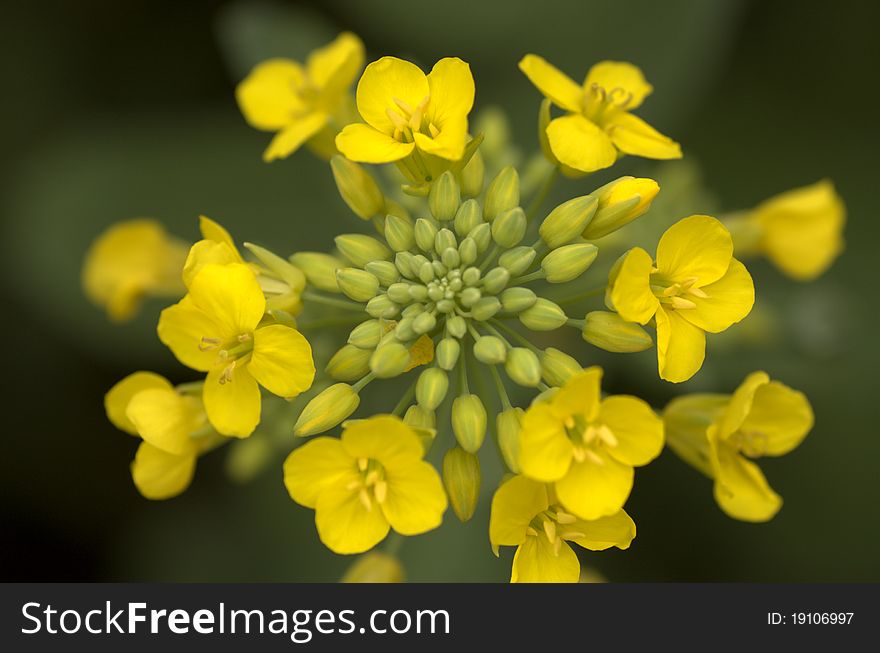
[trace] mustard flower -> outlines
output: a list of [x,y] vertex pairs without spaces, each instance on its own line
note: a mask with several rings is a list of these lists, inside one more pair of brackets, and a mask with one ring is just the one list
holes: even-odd
[[276,58],[259,63],[236,88],[236,97],[242,113],[249,124],[260,130],[277,132],[262,157],[267,162],[287,157],[305,143],[322,156],[328,158],[334,154],[333,139],[341,127],[354,119],[349,88],[363,65],[364,47],[359,37],[345,31],[329,44],[312,52],[304,65],[290,59]]
[[604,61],[592,66],[581,86],[538,55],[528,54],[519,62],[519,68],[540,91],[559,108],[567,112],[564,116],[550,120],[545,129],[545,134],[554,158],[564,166],[583,173],[591,172],[609,167],[624,153],[655,159],[674,159],[682,157],[679,144],[660,133],[632,113],[653,90],[638,67],[626,62]]
[[657,246],[656,263],[646,251],[640,248],[632,248],[616,263],[609,277],[609,306],[627,321],[647,324],[652,318],[656,324],[659,377],[672,382],[682,382],[692,377],[701,368],[705,355],[705,332],[717,333],[725,330],[748,315],[754,303],[754,286],[751,276],[742,263],[733,257],[733,244],[730,233],[717,219],[703,215],[695,215],[678,221],[663,234]]
[[160,340],[170,348],[179,361],[193,369],[207,373],[203,394],[208,419],[221,434],[247,438],[259,422],[261,410],[260,385],[280,397],[294,397],[310,387],[315,374],[310,345],[296,329],[284,324],[263,323],[267,302],[252,270],[239,262],[223,265],[205,264],[192,279],[188,293],[181,301],[162,312],[157,329]]
[[180,271],[187,254],[187,247],[184,242],[169,235],[158,221],[143,218],[120,222],[112,226],[94,241],[86,256],[82,272],[82,283],[84,291],[91,301],[105,309],[109,318],[115,321],[123,321],[134,317],[145,296],[180,297],[185,291],[180,279]]
[[535,480],[553,484],[560,503],[569,511],[581,518],[590,520],[616,514],[624,505],[632,489],[635,466],[646,465],[661,452],[664,440],[662,421],[644,401],[634,397],[621,395],[601,398],[601,368],[594,366],[572,376],[545,401],[538,400],[527,410],[522,420],[519,461],[522,474]]
[[754,372],[748,376],[732,395],[695,394],[683,396],[670,402],[663,414],[671,447],[678,455],[714,480],[714,495],[721,509],[731,517],[749,522],[762,522],[771,519],[781,509],[782,499],[769,485],[763,473],[752,460],[764,456],[779,456],[790,452],[801,443],[813,426],[814,418],[811,406],[804,394],[776,381],[771,381],[766,372]]
[[578,582],[580,575],[580,562],[568,542],[592,551],[604,550],[613,547],[626,550],[636,535],[636,525],[625,511],[619,510],[612,515],[590,520],[579,519],[558,502],[551,487],[518,474],[502,483],[493,496],[489,525],[490,543],[496,556],[500,546],[517,546],[512,565],[510,583],[523,583]]
[[447,500],[439,475],[431,465],[423,460],[424,449],[416,432],[396,416],[381,415],[347,424],[340,438],[319,437],[294,450],[284,463],[284,482],[293,500],[306,507],[315,509],[315,519],[320,540],[335,553],[352,554],[367,551],[384,539],[391,528],[403,535],[421,534],[439,526],[447,506]]

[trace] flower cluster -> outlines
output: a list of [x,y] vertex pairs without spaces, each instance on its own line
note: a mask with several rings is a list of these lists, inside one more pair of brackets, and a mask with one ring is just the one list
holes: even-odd
[[[538,112],[541,152],[526,167],[513,166],[491,130],[472,130],[470,116],[476,92],[469,65],[457,58],[443,58],[427,73],[410,62],[387,56],[365,66],[361,41],[347,32],[300,63],[277,59],[259,64],[237,89],[237,99],[249,124],[275,133],[264,159],[285,158],[304,144],[327,160],[341,197],[367,229],[338,235],[330,251],[302,251],[283,256],[248,242],[242,251],[222,225],[202,216],[202,238],[187,250],[150,220],[121,224],[102,236],[88,256],[83,279],[90,296],[116,318],[130,316],[141,296],[175,294],[179,301],[161,311],[157,335],[183,365],[206,376],[177,387],[151,372],[137,372],[112,387],[105,400],[112,424],[142,439],[131,472],[144,497],[165,500],[188,487],[199,455],[228,444],[236,475],[245,478],[272,457],[242,455],[244,442],[261,442],[265,425],[289,419],[283,481],[293,501],[315,512],[316,533],[327,547],[340,555],[368,552],[388,537],[420,535],[440,526],[448,506],[462,522],[472,519],[484,487],[495,488],[488,528],[490,548],[514,547],[511,582],[578,581],[581,567],[571,543],[592,551],[631,546],[636,526],[625,508],[638,468],[650,464],[666,446],[713,480],[720,509],[737,520],[766,521],[782,504],[752,459],[793,450],[813,426],[812,408],[804,395],[756,371],[732,395],[690,394],[655,408],[636,396],[603,394],[601,367],[588,366],[564,350],[567,332],[604,351],[625,354],[656,348],[659,378],[678,384],[698,374],[706,355],[706,334],[724,331],[750,315],[756,287],[742,260],[762,253],[795,279],[813,278],[842,250],[843,205],[828,181],[769,201],[752,211],[721,217],[694,215],[680,219],[663,232],[653,254],[638,246],[627,249],[626,226],[647,214],[661,187],[654,179],[623,176],[585,190],[550,209],[543,208],[560,173],[576,179],[611,166],[626,155],[665,160],[682,156],[680,146],[631,113],[654,89],[630,63],[601,61],[577,84],[536,54],[524,56],[519,67],[547,98]],[[351,568],[347,580],[401,579],[404,571],[393,557],[374,550]],[[403,390],[381,415],[356,415],[369,384]],[[484,482],[479,455],[491,433],[509,475]],[[342,336],[330,352],[314,347],[318,330]],[[387,166],[392,174],[377,176],[365,164]],[[559,332],[548,347],[543,332]],[[551,117],[551,104],[565,115]]]

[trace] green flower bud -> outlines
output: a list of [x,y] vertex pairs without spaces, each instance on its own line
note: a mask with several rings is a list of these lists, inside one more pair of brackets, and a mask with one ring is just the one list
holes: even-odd
[[362,349],[374,349],[378,344],[385,331],[383,324],[377,319],[372,319],[361,323],[350,332],[347,343]]
[[428,197],[428,203],[432,214],[437,220],[444,221],[452,220],[455,216],[461,202],[460,192],[459,187],[454,175],[451,171],[446,171],[431,184],[431,188]]
[[449,269],[458,268],[461,262],[460,255],[457,249],[449,247],[441,252],[441,262]]
[[526,387],[535,387],[541,382],[541,366],[537,355],[530,349],[519,347],[514,347],[509,350],[505,364],[505,370],[509,378],[519,385]]
[[500,310],[501,306],[499,299],[493,296],[488,297],[483,297],[472,307],[472,315],[475,320],[482,321],[488,320],[496,314]]
[[384,227],[384,233],[386,241],[394,251],[399,252],[409,250],[415,244],[414,229],[413,225],[407,220],[390,214],[386,219]]
[[490,294],[496,294],[502,291],[510,280],[511,274],[505,267],[495,267],[488,272],[483,278],[483,283],[482,287],[484,291]]
[[351,299],[361,302],[367,301],[375,296],[379,289],[379,281],[374,275],[361,269],[348,267],[337,270],[337,280],[340,290]]
[[243,439],[235,439],[229,444],[225,464],[226,474],[236,483],[243,484],[252,480],[269,465],[274,457],[273,445],[268,438],[254,435]]
[[467,323],[463,317],[457,315],[446,320],[446,326],[449,334],[456,338],[462,338],[467,331]]
[[409,294],[411,299],[417,302],[424,302],[428,297],[428,290],[426,286],[419,284],[411,284],[409,287]]
[[431,262],[425,261],[419,268],[418,272],[418,276],[422,283],[428,284],[435,279],[435,271],[433,266]]
[[473,394],[462,394],[454,399],[451,414],[452,427],[456,438],[458,442],[464,450],[473,453],[479,450],[485,438],[487,422],[486,410],[478,396]]
[[399,312],[399,308],[387,295],[383,294],[370,299],[367,303],[365,310],[367,314],[375,318],[382,318],[389,319],[395,317]]
[[519,178],[516,169],[511,166],[505,166],[490,184],[487,190],[483,214],[486,221],[490,222],[503,212],[518,206],[520,201],[519,188]]
[[551,283],[562,283],[574,280],[589,268],[597,257],[598,249],[595,245],[587,243],[581,243],[563,246],[553,250],[542,260],[541,267],[545,274],[546,280]]
[[330,163],[334,179],[338,190],[344,201],[355,214],[366,221],[385,210],[385,199],[380,189],[369,173],[364,168],[340,155],[336,155],[331,158]]
[[387,295],[391,301],[401,305],[409,303],[412,298],[410,291],[412,284],[405,282],[398,282],[390,285],[387,290]]
[[474,286],[480,281],[481,277],[481,272],[479,268],[475,267],[468,267],[462,274],[462,280],[465,286]]
[[414,233],[415,241],[419,249],[427,253],[433,251],[435,238],[438,230],[434,223],[425,218],[420,218],[415,221]]
[[497,216],[491,225],[492,237],[497,244],[505,248],[510,248],[518,244],[524,236],[527,224],[525,213],[521,208],[515,207],[504,212]]
[[435,328],[437,320],[435,316],[429,312],[424,312],[416,317],[413,322],[413,329],[416,334],[424,334],[429,332]]
[[341,260],[331,255],[318,252],[300,252],[290,256],[290,261],[300,269],[305,275],[308,283],[321,290],[336,293],[340,292],[336,278],[336,270],[346,265]]
[[534,305],[537,299],[536,294],[530,289],[523,287],[513,287],[505,290],[501,293],[500,298],[503,310],[508,313],[519,313],[529,308]]
[[654,345],[651,336],[638,324],[625,321],[616,313],[601,311],[593,311],[586,315],[585,322],[582,333],[584,340],[603,350],[618,353],[628,353],[644,351]]
[[377,378],[391,378],[399,375],[405,371],[410,362],[410,356],[409,349],[404,345],[396,342],[392,342],[380,346],[373,352],[369,362],[370,369]]
[[549,300],[539,297],[532,306],[519,314],[519,318],[522,324],[533,331],[548,331],[556,329],[562,326],[567,322],[568,318],[563,309],[555,303]]
[[407,410],[404,416],[403,421],[414,430],[421,442],[424,452],[428,454],[436,436],[436,418],[434,412],[423,408],[417,405],[412,405]]
[[449,385],[448,375],[441,369],[437,367],[431,367],[423,371],[420,375],[416,383],[416,398],[420,406],[427,410],[434,411],[442,402],[446,395]]
[[480,362],[491,365],[503,363],[506,359],[507,355],[507,345],[501,338],[491,335],[480,337],[475,343],[473,347],[473,352],[475,356]]
[[457,248],[457,240],[454,233],[449,229],[444,228],[439,230],[438,230],[434,240],[434,248],[437,253],[441,253],[445,250],[450,248],[453,249]]
[[354,266],[362,268],[369,262],[377,260],[391,260],[391,251],[377,239],[363,234],[345,234],[335,237],[335,244],[344,257],[350,261]]
[[402,314],[405,317],[413,317],[413,318],[422,313],[425,309],[424,305],[420,303],[416,303],[414,304],[410,304],[403,309]]
[[443,288],[435,282],[430,282],[427,291],[428,295],[428,299],[435,302],[439,301],[445,298],[445,292]]
[[531,265],[537,254],[535,250],[529,246],[519,246],[504,252],[499,258],[499,264],[510,272],[511,275],[519,275],[526,271]]
[[582,367],[577,360],[565,353],[557,349],[551,347],[543,351],[540,356],[541,374],[544,381],[550,386],[561,387],[572,376],[582,371]]
[[394,258],[394,264],[401,275],[409,279],[416,279],[417,277],[418,268],[416,267],[415,258],[410,252],[398,252]]
[[481,482],[481,474],[478,456],[456,447],[447,451],[443,458],[442,469],[442,476],[449,500],[454,512],[461,522],[468,522],[473,515],[478,501]]
[[443,278],[447,274],[448,270],[442,263],[442,262],[434,259],[431,263],[436,278]]
[[554,249],[571,241],[580,236],[595,213],[599,201],[593,196],[587,195],[570,200],[554,208],[541,224],[539,231],[540,236],[550,248]]
[[481,152],[477,150],[462,170],[461,175],[461,192],[466,197],[477,197],[482,191],[485,173],[485,164]]
[[519,462],[521,425],[524,412],[522,408],[514,407],[497,414],[496,423],[499,447],[506,465],[514,473],[520,473]]
[[350,382],[358,380],[369,372],[369,362],[372,352],[368,349],[362,349],[353,345],[347,344],[338,350],[331,358],[327,364],[325,370],[331,378],[340,381]]
[[337,383],[325,389],[312,399],[304,408],[294,426],[294,435],[301,437],[322,433],[336,426],[348,417],[357,409],[360,400],[358,395],[352,387],[346,383]]
[[476,261],[478,254],[478,250],[477,245],[474,239],[469,237],[465,237],[459,246],[458,250],[461,264],[469,265]]
[[341,583],[405,583],[405,572],[401,563],[393,556],[383,552],[371,551],[361,556],[350,566],[341,579]]
[[406,316],[397,323],[394,330],[394,337],[400,341],[406,341],[414,339],[416,335],[413,325],[416,317],[410,316]]
[[439,366],[443,369],[448,371],[453,369],[457,363],[460,353],[460,344],[458,339],[447,337],[440,340],[435,349],[435,358]]
[[454,312],[456,307],[456,304],[454,300],[445,298],[440,300],[436,303],[436,307],[439,312],[444,314],[448,314]]
[[593,193],[598,199],[599,204],[595,215],[583,232],[583,237],[589,239],[598,239],[624,226],[649,210],[652,202],[659,191],[659,186],[656,181],[648,178],[635,178],[626,176],[618,179],[604,186]]
[[468,234],[476,243],[478,252],[481,253],[485,252],[491,241],[491,226],[487,223],[481,223]]
[[364,269],[377,277],[383,286],[389,286],[400,279],[400,274],[396,266],[390,261],[372,261],[366,265]]
[[386,197],[385,206],[385,211],[386,215],[393,215],[411,221],[411,217],[408,210],[403,205],[392,199]]
[[293,289],[300,292],[305,286],[306,282],[306,278],[303,272],[288,261],[264,248],[250,243],[244,243],[244,245],[268,270],[276,275],[284,282]]
[[469,287],[460,292],[459,301],[464,308],[469,308],[475,305],[482,297],[481,291],[475,287]]
[[459,237],[464,238],[475,228],[483,222],[481,208],[477,200],[470,199],[461,204],[455,216],[454,225],[455,230]]

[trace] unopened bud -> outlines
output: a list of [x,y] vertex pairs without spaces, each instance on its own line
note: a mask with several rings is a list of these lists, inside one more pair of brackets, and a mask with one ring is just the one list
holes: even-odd
[[347,259],[355,266],[362,268],[371,261],[391,259],[391,251],[377,239],[363,234],[345,234],[335,237],[335,243],[340,252]]
[[361,323],[350,332],[347,343],[362,349],[374,349],[378,344],[385,331],[384,327],[378,319],[372,319]]
[[414,235],[414,227],[410,221],[393,215],[388,215],[385,222],[384,229],[385,238],[390,247],[396,252],[406,251],[413,247],[415,242]]
[[463,196],[473,198],[479,196],[483,188],[485,172],[485,164],[481,152],[477,150],[460,173],[461,183],[461,192]]
[[435,315],[429,312],[424,312],[417,316],[413,321],[413,329],[416,334],[424,334],[429,332],[434,329],[437,321]]
[[525,213],[521,208],[515,207],[504,212],[497,216],[491,225],[492,237],[497,244],[505,248],[511,248],[518,244],[524,236],[527,224]]
[[519,314],[519,318],[522,324],[533,331],[548,331],[556,329],[562,326],[567,322],[568,318],[563,309],[555,303],[549,300],[539,297],[532,306]]
[[305,275],[308,283],[321,290],[336,293],[340,292],[336,278],[336,270],[346,265],[341,260],[331,255],[318,252],[299,252],[290,257],[291,262],[299,268]]
[[429,207],[433,216],[440,221],[448,221],[453,219],[460,205],[461,201],[459,186],[452,171],[446,171],[432,182],[428,198]]
[[535,387],[541,382],[541,366],[537,356],[534,352],[529,349],[521,347],[514,347],[509,350],[505,364],[505,370],[509,378],[519,385],[526,387]]
[[467,331],[467,323],[462,316],[457,315],[447,320],[446,324],[449,334],[456,338],[462,338]]
[[442,251],[441,256],[441,261],[446,268],[450,269],[454,269],[458,268],[461,262],[460,254],[458,250],[450,247]]
[[486,435],[487,417],[486,411],[478,396],[473,394],[462,394],[454,399],[452,407],[451,418],[454,433],[458,442],[464,450],[473,453],[479,450]]
[[436,436],[436,417],[433,411],[428,410],[418,405],[412,405],[407,410],[404,416],[403,420],[416,434],[421,442],[425,455],[429,452],[434,440]]
[[433,411],[441,404],[446,395],[449,385],[448,375],[441,369],[437,367],[431,367],[423,371],[420,375],[416,383],[416,398],[420,406],[428,410]]
[[519,246],[504,252],[499,258],[499,265],[507,269],[511,275],[520,275],[530,267],[536,256],[537,252],[531,246]]
[[520,201],[519,188],[519,178],[516,169],[511,166],[507,166],[500,171],[487,189],[483,214],[486,221],[490,222],[503,212],[518,206]]
[[598,201],[592,194],[572,199],[554,208],[541,224],[539,232],[542,239],[552,250],[570,242],[581,235],[592,218],[598,205]]
[[340,155],[332,156],[330,163],[333,176],[340,194],[345,202],[354,213],[362,219],[367,220],[385,211],[385,199],[380,189],[372,177],[364,168]]
[[598,249],[595,245],[587,243],[580,243],[563,246],[553,250],[542,260],[541,267],[545,274],[545,279],[551,283],[563,283],[574,280],[589,268],[595,260],[598,254]]
[[519,313],[533,306],[538,299],[534,291],[524,287],[513,287],[505,290],[501,293],[500,298],[503,310],[508,313]]
[[367,314],[375,318],[382,318],[389,319],[395,317],[399,312],[399,306],[392,301],[385,293],[374,297],[368,301],[365,310]]
[[472,308],[472,315],[475,320],[480,321],[484,321],[488,320],[496,314],[500,310],[501,306],[499,299],[493,296],[489,296],[487,297],[482,297]]
[[244,243],[244,245],[262,264],[294,290],[301,291],[304,287],[306,283],[306,278],[304,273],[290,262],[262,247],[249,243]]
[[562,387],[570,377],[582,371],[582,367],[577,360],[565,353],[557,349],[551,347],[542,352],[540,358],[542,378],[549,386]]
[[350,267],[337,270],[337,282],[340,289],[347,296],[356,301],[363,302],[373,298],[377,293],[379,289],[379,280],[372,274],[358,268],[352,268]]
[[622,177],[594,192],[599,202],[596,213],[583,232],[583,237],[587,239],[598,239],[626,225],[642,215],[649,210],[653,200],[659,192],[659,186],[657,182],[649,178]]
[[651,336],[638,324],[625,321],[616,313],[604,311],[593,311],[586,315],[585,322],[582,333],[584,340],[603,350],[618,353],[628,353],[644,351],[654,345]]
[[437,363],[441,368],[448,371],[453,369],[457,363],[460,353],[460,344],[458,340],[450,337],[445,337],[437,345],[435,352]]
[[489,270],[483,278],[483,283],[482,287],[485,292],[491,294],[496,294],[502,291],[510,280],[511,274],[506,268],[499,266]]
[[432,221],[426,218],[420,218],[416,220],[414,230],[415,241],[420,250],[427,253],[434,251],[434,241],[438,230]]
[[521,424],[524,411],[520,408],[514,407],[497,414],[496,423],[499,447],[506,465],[514,473],[519,473],[519,462],[520,442]]
[[460,257],[460,262],[465,265],[469,265],[476,261],[478,254],[477,245],[473,238],[465,237],[459,246],[458,250]]
[[507,355],[507,344],[497,336],[488,335],[479,338],[474,344],[473,351],[476,358],[482,363],[491,365],[503,363],[506,359]]
[[477,200],[470,199],[462,203],[455,215],[454,224],[455,230],[459,237],[464,238],[475,228],[483,222],[481,208]]
[[475,287],[467,287],[459,294],[459,300],[462,306],[466,308],[469,308],[475,305],[482,297],[481,291]]
[[405,282],[399,282],[391,284],[388,288],[386,292],[390,300],[398,304],[408,304],[412,298],[410,291],[412,284]]
[[322,433],[338,425],[355,411],[359,404],[359,396],[351,386],[346,383],[338,383],[325,389],[311,400],[302,411],[294,427],[294,435],[301,437]]
[[434,241],[434,249],[439,254],[443,252],[447,249],[456,249],[458,244],[454,233],[450,229],[442,228],[437,231]]
[[479,460],[477,456],[459,447],[454,447],[446,452],[443,459],[442,468],[442,479],[448,495],[451,507],[460,521],[467,522],[473,515],[478,501],[481,482],[481,474]]
[[465,286],[474,286],[478,284],[481,278],[481,272],[479,268],[475,267],[468,267],[462,274],[462,280]]
[[491,242],[491,226],[487,223],[480,224],[471,231],[469,235],[476,243],[478,252],[481,253],[485,252]]
[[351,382],[360,379],[370,371],[369,362],[372,352],[368,349],[362,349],[350,344],[346,344],[335,353],[327,363],[326,372],[332,378],[339,381]]
[[364,269],[377,277],[383,286],[388,286],[396,282],[400,279],[400,274],[395,264],[390,261],[372,261],[365,266]]
[[401,343],[392,342],[379,346],[372,354],[369,361],[369,368],[377,378],[391,378],[399,375],[405,371],[410,361],[410,353],[408,348]]

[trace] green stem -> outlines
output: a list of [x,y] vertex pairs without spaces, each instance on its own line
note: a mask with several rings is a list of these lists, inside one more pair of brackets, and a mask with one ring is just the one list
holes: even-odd
[[297,325],[299,330],[307,330],[339,326],[346,326],[362,320],[363,316],[356,316],[352,315],[343,317],[330,317],[309,321],[299,322]]
[[303,300],[334,307],[349,310],[364,311],[364,305],[362,304],[347,300],[323,296],[310,291],[304,291],[301,296]]
[[566,323],[567,325],[578,329],[583,330],[585,326],[585,319],[581,319],[569,318]]
[[535,217],[558,179],[559,173],[559,167],[556,166],[549,172],[547,177],[532,200],[527,210],[526,214],[527,222],[531,222]]
[[409,387],[392,411],[392,415],[400,416],[411,401],[414,395],[416,383],[412,382]]
[[480,271],[485,271],[494,261],[500,251],[500,247],[497,243],[493,243],[493,245],[479,267]]
[[396,556],[399,552],[405,540],[403,536],[393,531],[386,539],[384,547],[384,552],[391,556]]
[[545,273],[541,268],[531,273],[526,274],[511,280],[508,284],[508,286],[515,286],[537,280],[541,280],[545,277]]
[[369,383],[376,378],[374,373],[370,372],[352,385],[352,389],[358,393]]
[[462,347],[459,359],[460,387],[461,394],[470,394],[467,375],[467,363],[466,365],[467,351],[463,345]]
[[531,350],[540,356],[541,350],[537,347],[526,338],[515,330],[500,322],[498,322],[493,319],[493,323],[521,345]]
[[512,405],[500,374],[495,365],[489,366],[489,368],[502,404],[503,410],[508,410],[512,408]]

